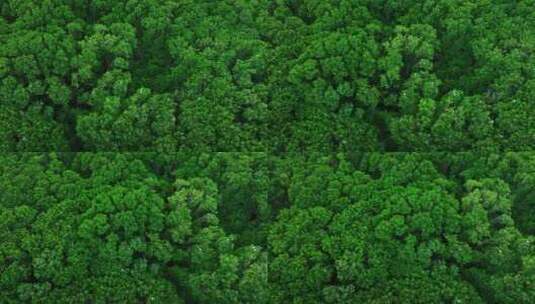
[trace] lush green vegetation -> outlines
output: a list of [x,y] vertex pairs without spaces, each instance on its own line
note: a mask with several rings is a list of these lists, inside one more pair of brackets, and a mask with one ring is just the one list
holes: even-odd
[[0,2],[0,303],[291,303],[296,304],[333,303],[535,303],[535,0],[36,0],[4,0]]
[[[0,212],[0,297],[4,303],[213,303],[265,303],[269,297],[267,293],[267,252],[260,246],[263,224],[253,217],[266,212],[267,188],[265,171],[255,155],[227,155],[190,157],[186,155],[174,155],[99,153],[53,154],[13,154],[2,157],[0,174],[2,189]],[[244,231],[237,235],[226,231]]]
[[0,135],[3,151],[175,151],[183,148],[213,151],[265,151],[276,152],[317,151],[331,152],[348,151],[465,151],[469,150],[512,151],[532,150],[535,145],[534,106],[535,76],[535,1],[442,0],[410,1],[373,0],[256,0],[252,1],[126,0],[91,1],[77,0],[4,0],[0,5],[0,78],[1,116]]
[[108,303],[113,302],[186,303],[530,303],[535,297],[535,249],[534,226],[535,153],[481,155],[470,153],[362,153],[327,156],[323,154],[267,156],[263,153],[148,153],[21,153],[3,154],[0,159],[0,297],[6,303]]
[[269,280],[275,303],[531,303],[535,297],[535,246],[532,228],[535,202],[524,194],[525,189],[534,189],[533,178],[535,153],[482,156],[470,153],[400,154],[369,154],[308,157],[288,157],[281,161],[288,164],[275,174],[279,190],[272,199],[285,202],[270,228],[267,245],[270,256]]

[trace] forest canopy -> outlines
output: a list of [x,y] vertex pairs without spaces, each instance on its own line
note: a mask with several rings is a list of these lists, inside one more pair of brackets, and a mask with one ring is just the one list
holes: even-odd
[[0,158],[0,297],[6,303],[306,303],[530,303],[535,297],[534,179],[535,153],[516,153],[481,155],[474,153],[379,153],[287,155],[283,157],[240,153],[50,153],[4,153]]
[[226,304],[481,303],[502,304],[535,303],[535,0],[1,0],[0,5],[0,303],[141,303]]
[[534,109],[535,73],[535,1],[439,0],[414,1],[366,0],[266,0],[244,1],[132,0],[91,1],[73,0],[5,0],[0,3],[0,128],[1,150],[10,152],[49,151],[175,151],[179,150],[243,152],[398,152],[485,151],[492,152],[533,150],[535,143]]

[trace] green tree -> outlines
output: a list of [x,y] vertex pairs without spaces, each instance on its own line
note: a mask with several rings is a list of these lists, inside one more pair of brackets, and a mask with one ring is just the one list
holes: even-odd
[[[529,289],[521,288],[505,291],[513,279],[527,287],[531,281],[529,263],[531,252],[520,250],[525,240],[514,226],[511,216],[512,199],[508,185],[499,179],[470,180],[461,188],[438,173],[432,163],[417,155],[382,157],[383,164],[377,178],[366,177],[366,173],[355,171],[350,176],[361,176],[361,182],[345,188],[354,191],[349,197],[339,191],[339,200],[345,200],[343,204],[332,204],[338,200],[323,195],[333,193],[331,184],[337,184],[337,178],[324,175],[329,168],[323,164],[322,169],[305,176],[304,180],[315,181],[315,185],[300,181],[304,178],[296,175],[292,185],[310,193],[304,202],[293,201],[290,208],[282,211],[272,227],[269,239],[269,248],[272,259],[270,265],[270,281],[274,287],[273,299],[277,302],[307,303],[402,302],[440,303],[446,301],[504,302],[530,299]],[[367,162],[378,161],[377,157],[369,155]],[[302,203],[314,203],[308,207]]]
[[178,302],[210,303],[214,301],[224,303],[255,303],[265,301],[267,270],[266,257],[259,246],[234,247],[234,238],[222,229],[218,214],[219,199],[216,183],[206,178],[177,179],[171,184],[153,174],[135,154],[101,154],[84,153],[75,155],[64,155],[61,160],[54,154],[43,154],[5,157],[2,161],[2,179],[6,180],[1,209],[2,259],[0,281],[3,299],[12,302],[57,302],[88,301],[100,303],[141,301],[155,303]]

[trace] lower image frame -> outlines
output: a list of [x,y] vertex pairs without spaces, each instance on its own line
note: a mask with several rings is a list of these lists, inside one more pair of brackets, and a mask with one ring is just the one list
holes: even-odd
[[495,303],[528,303],[534,299],[535,153],[478,154],[474,153],[384,153],[294,154],[275,155],[263,153],[152,153],[0,153],[0,295],[4,303],[98,303],[121,302],[171,303],[460,303],[469,301]]

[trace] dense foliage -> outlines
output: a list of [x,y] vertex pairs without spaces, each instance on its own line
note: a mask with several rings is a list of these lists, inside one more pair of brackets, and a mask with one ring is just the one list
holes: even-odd
[[[9,304],[24,301],[39,303],[106,303],[115,302],[180,303],[184,302],[207,303],[266,303],[267,257],[260,246],[252,244],[237,247],[236,236],[226,232],[221,218],[230,224],[253,225],[238,212],[232,219],[224,203],[238,204],[244,201],[226,201],[239,197],[219,192],[231,187],[258,195],[257,189],[249,187],[245,181],[252,178],[245,170],[253,170],[248,159],[243,159],[243,171],[235,172],[231,169],[220,168],[219,172],[232,175],[240,181],[217,184],[206,174],[199,173],[194,177],[186,176],[168,166],[168,178],[158,176],[152,167],[166,162],[153,163],[146,160],[154,155],[106,154],[81,154],[74,155],[38,154],[8,155],[1,158],[2,204],[0,208],[0,271],[0,297]],[[178,155],[168,157],[175,161],[187,158]],[[217,162],[222,160],[215,157],[208,161]]]
[[244,1],[136,0],[87,1],[77,0],[5,0],[0,3],[0,84],[1,112],[0,135],[3,151],[173,151],[184,148],[214,151],[266,151],[275,152],[310,151],[464,151],[473,150],[509,151],[532,150],[535,145],[534,106],[535,76],[535,1],[441,0],[412,1],[368,0],[266,0]]
[[0,303],[291,303],[295,304],[334,303],[535,303],[535,0],[17,0],[0,0]]
[[[274,303],[400,303],[531,303],[535,297],[535,245],[532,231],[525,230],[533,223],[533,216],[516,214],[513,209],[533,210],[534,206],[518,188],[535,187],[525,179],[525,169],[516,166],[526,163],[534,165],[533,155],[511,154],[490,156],[438,154],[402,154],[395,155],[371,154],[330,157],[323,156],[305,160],[298,166],[292,165],[289,173],[280,173],[280,178],[287,179],[287,204],[272,225],[268,239],[270,258],[270,283],[273,289]],[[488,170],[489,163],[496,165],[498,170]],[[298,157],[287,159],[296,162]]]

